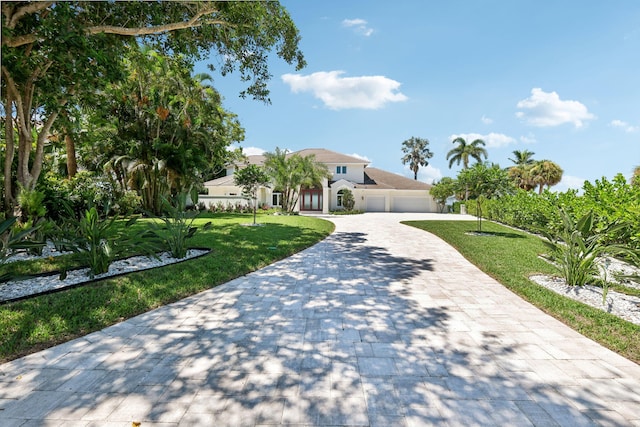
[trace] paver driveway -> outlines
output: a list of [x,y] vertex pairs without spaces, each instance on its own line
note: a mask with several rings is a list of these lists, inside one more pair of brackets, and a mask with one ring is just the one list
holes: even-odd
[[397,223],[401,219],[418,219],[426,215],[368,214],[361,216],[334,218],[336,232],[318,245],[266,268],[213,289],[57,347],[0,366],[0,425],[130,426],[133,420],[148,426],[338,425],[342,426],[519,425],[640,425],[640,367],[592,342],[517,297],[464,260],[457,252],[430,234]]

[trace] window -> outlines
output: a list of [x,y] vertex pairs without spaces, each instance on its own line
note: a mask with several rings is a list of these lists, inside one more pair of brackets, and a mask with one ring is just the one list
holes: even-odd
[[281,193],[273,193],[272,196],[272,206],[281,206]]
[[339,190],[337,193],[337,207],[342,207],[343,205],[343,198],[344,190]]
[[336,166],[336,174],[346,174],[347,172],[347,167],[345,166]]

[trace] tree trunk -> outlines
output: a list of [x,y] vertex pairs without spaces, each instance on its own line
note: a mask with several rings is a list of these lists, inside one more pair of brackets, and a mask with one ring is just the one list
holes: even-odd
[[65,136],[66,153],[67,163],[67,173],[69,178],[73,178],[77,172],[77,163],[76,158],[75,143],[67,129]]
[[6,147],[5,151],[4,174],[4,203],[5,201],[4,211],[8,213],[12,212],[15,200],[13,196],[12,181],[12,168],[15,152],[14,130],[13,113],[13,100],[10,92],[7,90],[7,100],[4,109],[6,114],[5,133]]

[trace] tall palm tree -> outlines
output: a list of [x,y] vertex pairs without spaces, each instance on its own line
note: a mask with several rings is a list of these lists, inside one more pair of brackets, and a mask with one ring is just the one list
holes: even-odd
[[456,147],[448,152],[446,157],[449,161],[449,168],[451,168],[454,162],[458,165],[462,162],[464,169],[468,169],[470,157],[474,159],[478,162],[482,162],[482,157],[487,158],[488,156],[486,149],[484,148],[485,142],[481,139],[476,139],[469,144],[463,137],[457,137],[451,142],[454,144],[458,144]]
[[534,164],[533,156],[535,153],[525,149],[521,151],[519,150],[513,150],[514,159],[508,159],[513,162],[516,166],[529,165]]
[[538,186],[540,195],[543,192],[544,186],[550,187],[557,184],[561,181],[563,175],[563,171],[561,167],[555,163],[549,160],[542,160],[534,163],[530,172],[532,182]]
[[414,172],[414,180],[416,180],[420,166],[425,167],[429,164],[427,160],[433,157],[433,153],[428,149],[429,142],[427,139],[412,137],[402,143],[402,150],[404,154],[402,158],[402,164],[409,164],[410,170]]
[[507,168],[509,177],[511,178],[518,187],[528,191],[536,187],[536,184],[531,181],[531,170],[535,162],[532,157],[535,153],[528,150],[514,150],[513,152],[514,158],[508,159],[515,164]]

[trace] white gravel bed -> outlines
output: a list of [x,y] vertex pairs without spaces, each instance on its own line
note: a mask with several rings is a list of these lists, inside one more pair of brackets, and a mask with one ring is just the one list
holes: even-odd
[[[89,268],[68,271],[67,276],[64,280],[60,280],[59,273],[43,276],[31,277],[26,279],[9,281],[0,284],[0,302],[21,298],[32,295],[60,289],[94,280],[101,279],[115,275],[154,268],[175,263],[199,256],[209,252],[208,250],[194,249],[188,250],[187,257],[180,259],[172,258],[169,252],[160,253],[158,259],[142,256],[131,257],[126,259],[115,261],[111,264],[107,273],[96,275],[93,280],[88,277]],[[43,256],[54,256],[53,253],[43,252]],[[61,255],[57,251],[54,255]],[[26,256],[19,259],[26,259]]]
[[569,286],[564,279],[546,275],[532,275],[529,279],[542,286],[564,296],[571,298],[619,317],[635,324],[640,325],[640,298],[624,294],[611,290],[608,291],[605,303],[603,305],[603,289],[592,285],[576,286]]

